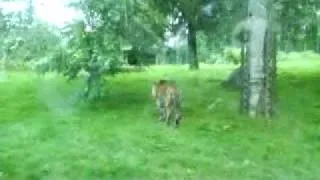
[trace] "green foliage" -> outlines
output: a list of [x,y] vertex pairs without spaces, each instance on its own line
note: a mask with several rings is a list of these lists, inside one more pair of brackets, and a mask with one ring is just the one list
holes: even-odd
[[1,57],[8,60],[8,66],[9,66],[18,62],[32,61],[36,61],[45,56],[51,55],[60,44],[60,39],[58,35],[54,33],[55,28],[41,22],[32,22],[31,24],[26,12],[4,13],[0,10],[0,24],[2,32],[0,36],[0,42],[2,45],[0,49]]
[[197,34],[198,55],[199,55],[200,62],[211,64],[213,64],[218,63],[218,64],[222,63],[226,64],[231,63],[236,65],[240,64],[241,56],[240,52],[240,48],[232,47],[225,46],[224,48],[218,48],[213,45],[208,38],[208,36],[204,33],[201,32]]
[[241,52],[240,48],[238,48],[226,47],[223,51],[223,57],[226,61],[226,62],[235,64],[236,65],[240,64],[241,58]]
[[320,5],[317,1],[313,0],[308,0],[303,2],[295,0],[290,3],[285,0],[277,0],[274,6],[275,11],[278,16],[276,18],[280,25],[280,35],[281,41],[280,46],[281,50],[288,51],[292,51],[297,50],[301,51],[306,50],[314,50],[319,52],[319,48],[317,44],[319,41],[319,36],[317,35],[319,30],[319,16],[318,12]]
[[[6,106],[0,107],[1,118],[0,123],[0,179],[18,180],[23,179],[156,179],[224,179],[232,180],[247,179],[289,179],[293,180],[310,179],[319,179],[318,164],[320,159],[319,126],[319,84],[315,83],[319,78],[320,59],[302,61],[296,60],[279,62],[279,74],[278,81],[280,101],[278,107],[280,113],[273,122],[257,121],[250,121],[245,117],[238,115],[238,94],[221,88],[220,83],[235,67],[231,65],[206,65],[198,72],[190,72],[183,66],[150,67],[150,71],[140,73],[120,74],[115,78],[109,78],[109,89],[104,101],[91,106],[83,106],[75,101],[74,96],[80,85],[80,81],[74,81],[70,84],[66,84],[63,79],[55,76],[46,80],[35,76],[31,73],[10,73],[10,80],[0,86],[0,102]],[[151,81],[165,75],[174,77],[183,93],[184,119],[179,129],[172,129],[157,121],[155,106],[150,97]]]
[[84,69],[89,75],[87,82],[87,86],[85,90],[85,96],[89,99],[99,99],[102,97],[104,84],[103,75],[108,74],[112,75],[118,71],[121,65],[125,63],[122,58],[123,54],[122,50],[126,44],[133,47],[135,50],[139,50],[139,54],[155,53],[159,49],[150,47],[159,43],[159,38],[162,36],[163,30],[162,26],[163,22],[160,17],[154,15],[158,12],[153,11],[143,2],[136,2],[123,0],[121,1],[114,1],[109,0],[105,1],[83,1],[70,4],[83,12],[85,16],[84,21],[80,21],[69,26],[69,29],[66,29],[65,34],[69,39],[67,56],[71,59],[66,64],[66,70],[64,74],[71,79],[76,78],[79,72]]

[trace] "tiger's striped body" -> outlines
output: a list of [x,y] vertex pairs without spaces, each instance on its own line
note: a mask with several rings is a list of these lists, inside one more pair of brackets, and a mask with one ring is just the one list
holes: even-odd
[[182,118],[181,109],[181,104],[180,93],[178,90],[174,81],[166,80],[160,80],[156,82],[155,82],[152,87],[152,95],[156,102],[156,106],[160,114],[160,119],[161,121],[165,120],[168,125],[171,123],[172,119],[175,121],[175,126],[179,126],[181,118]]

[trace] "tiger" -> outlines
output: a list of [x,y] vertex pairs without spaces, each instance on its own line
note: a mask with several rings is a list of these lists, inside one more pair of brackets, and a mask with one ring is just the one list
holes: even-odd
[[152,88],[152,96],[153,98],[156,102],[156,106],[160,116],[159,120],[161,121],[165,121],[169,126],[173,117],[174,119],[176,128],[177,127],[178,127],[182,118],[181,107],[181,94],[176,85],[175,81],[171,80],[166,80],[162,79],[153,83]]

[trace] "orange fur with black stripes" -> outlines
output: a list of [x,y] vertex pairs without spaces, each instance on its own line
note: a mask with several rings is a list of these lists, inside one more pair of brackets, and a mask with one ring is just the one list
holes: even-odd
[[169,80],[165,80],[161,79],[153,83],[152,88],[152,95],[154,99],[156,102],[156,106],[160,114],[160,120],[165,120],[168,125],[170,124],[172,120],[174,120],[176,126],[179,126],[180,122],[182,118],[181,109],[181,103],[180,94],[181,94],[176,85],[175,81]]

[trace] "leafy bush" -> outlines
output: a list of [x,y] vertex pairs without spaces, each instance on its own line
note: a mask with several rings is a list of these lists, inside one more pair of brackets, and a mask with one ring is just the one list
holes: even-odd
[[232,63],[238,65],[236,64],[240,64],[241,60],[241,49],[239,48],[227,47],[225,48],[224,48],[222,56],[223,56],[224,60],[228,63]]

